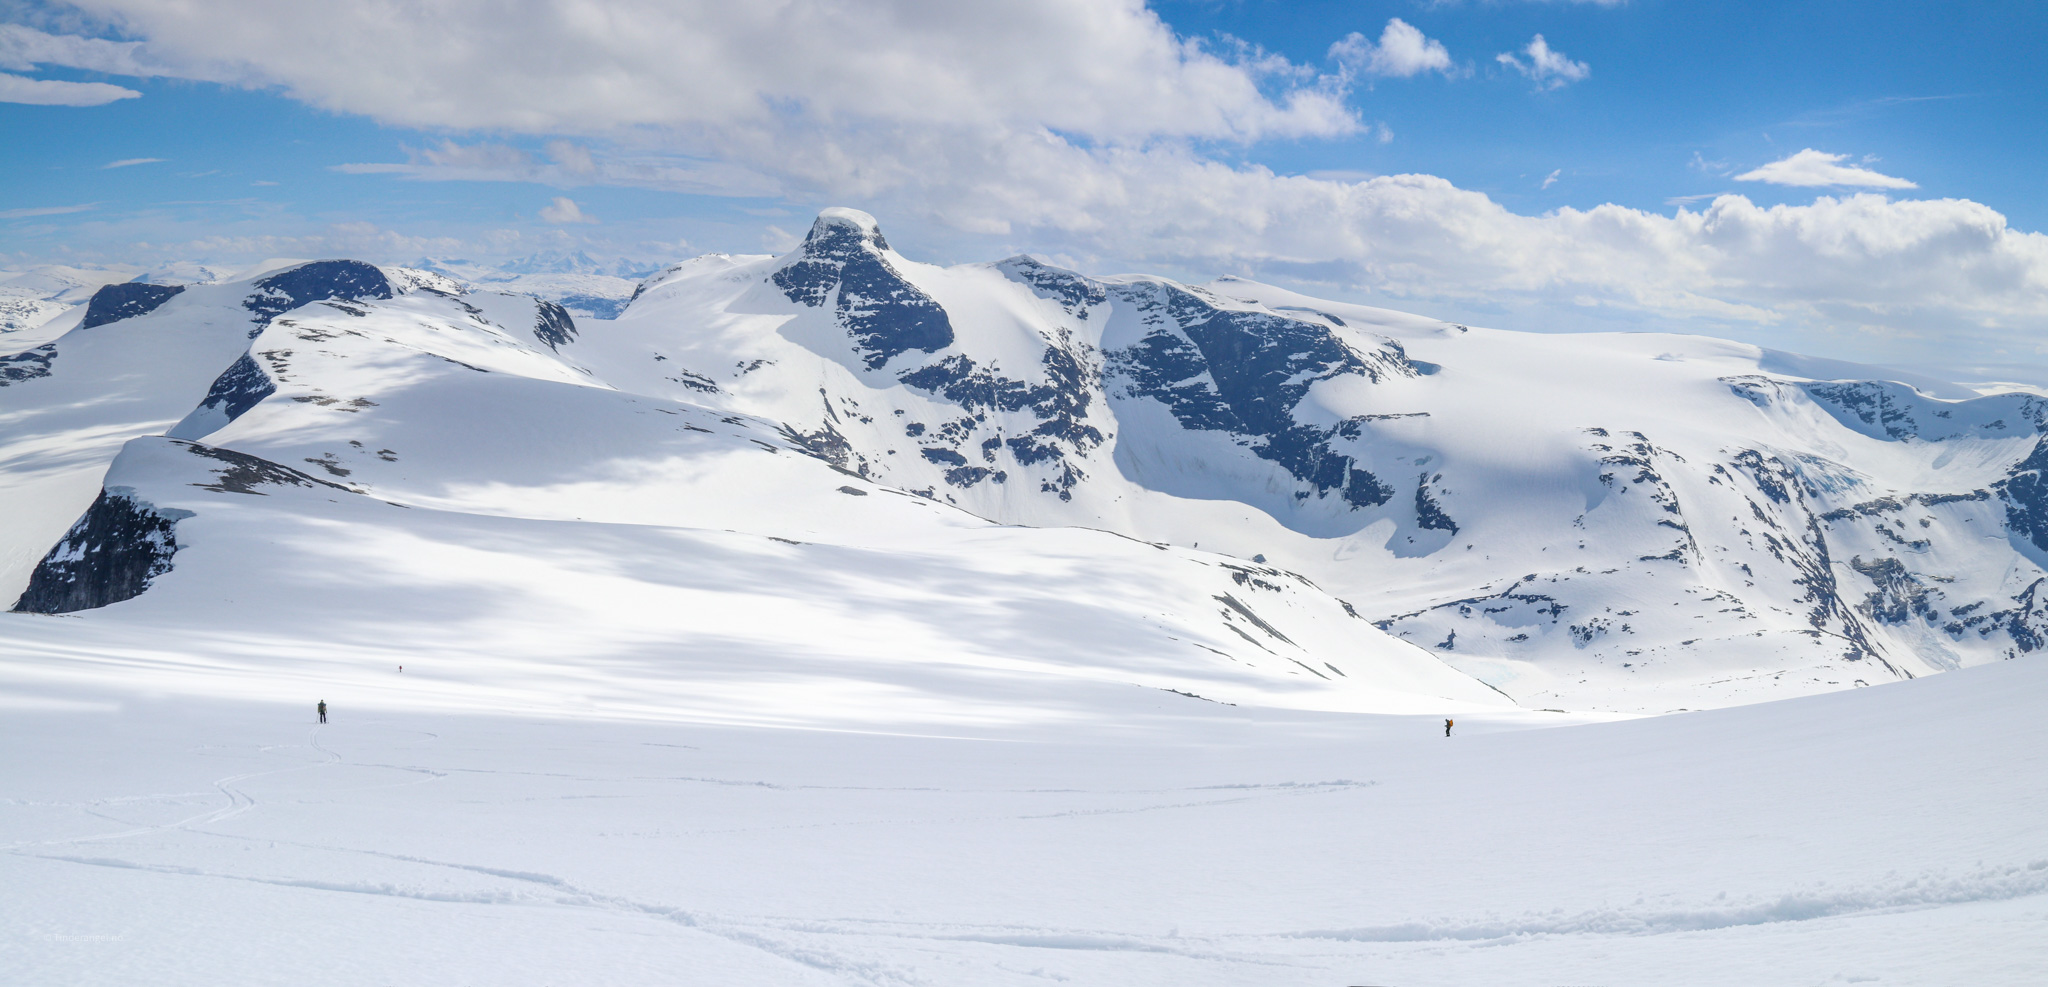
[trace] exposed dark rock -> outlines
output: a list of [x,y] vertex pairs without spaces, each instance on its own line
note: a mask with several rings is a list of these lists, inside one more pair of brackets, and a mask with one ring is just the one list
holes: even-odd
[[981,367],[968,357],[956,355],[898,376],[905,385],[945,398],[970,412],[1030,410],[1040,420],[1025,439],[1010,439],[1013,449],[1020,450],[1019,461],[1027,464],[1059,455],[1056,448],[1037,440],[1061,440],[1081,453],[1100,445],[1105,436],[1086,421],[1096,375],[1077,356],[1058,346],[1048,346],[1042,359],[1047,383],[1029,384]]
[[1837,417],[1852,416],[1866,425],[1877,427],[1892,439],[1902,439],[1917,434],[1919,425],[1911,413],[1911,405],[1898,399],[1897,386],[1871,381],[1846,383],[1807,384],[1804,389],[1818,402],[1831,411],[1838,412]]
[[102,286],[91,298],[79,328],[86,329],[150,313],[186,289],[181,285],[164,285],[131,282]]
[[[1639,486],[1648,491],[1650,499],[1664,511],[1675,515],[1680,513],[1680,507],[1674,490],[1656,469],[1654,459],[1661,451],[1649,443],[1643,433],[1623,430],[1616,438],[1622,442],[1618,447],[1596,442],[1592,449],[1608,453],[1599,460],[1603,466],[1617,466],[1634,472],[1629,478],[1630,486]],[[1598,478],[1605,485],[1612,487],[1620,471],[1603,471]]]
[[1226,593],[1212,596],[1231,610],[1245,618],[1259,629],[1280,642],[1290,645],[1295,644],[1286,635],[1255,613],[1245,604],[1230,594]]
[[1916,616],[1933,623],[1937,615],[1929,597],[1940,595],[1938,591],[1931,591],[1896,558],[1885,557],[1866,561],[1858,555],[1849,561],[1849,567],[1872,581],[1877,589],[1867,595],[1860,609],[1863,614],[1882,624],[1896,625],[1906,623]]
[[707,393],[717,393],[720,389],[713,379],[705,375],[684,369],[679,369],[674,376],[665,378],[691,389]]
[[[1459,530],[1458,525],[1443,511],[1438,503],[1430,494],[1431,477],[1425,472],[1419,480],[1415,496],[1418,525],[1422,529],[1447,531],[1455,535]],[[1441,473],[1435,478],[1441,481]]]
[[2036,548],[2048,552],[2048,437],[2038,441],[2028,456],[2008,470],[2008,478],[1993,485],[2005,502],[2008,529],[2028,538]]
[[570,314],[563,306],[551,301],[537,300],[537,319],[534,331],[536,338],[554,351],[577,337],[578,331]]
[[830,212],[818,218],[799,251],[799,257],[770,276],[792,301],[814,308],[833,301],[838,322],[848,332],[868,369],[879,369],[895,356],[913,350],[935,352],[952,345],[955,335],[946,311],[934,300],[904,278],[888,262],[882,252],[889,248],[879,231]]
[[778,433],[808,454],[840,469],[863,476],[868,472],[865,460],[856,453],[851,443],[828,421],[812,432],[799,432],[787,425],[779,426]]
[[244,353],[213,382],[201,407],[223,411],[229,421],[236,419],[276,391],[276,384],[249,353]]
[[1079,319],[1087,319],[1091,307],[1104,303],[1108,297],[1107,291],[1100,283],[1079,274],[1043,264],[1027,256],[1020,255],[1001,262],[995,265],[1006,277],[1030,286],[1037,295],[1057,301],[1065,311]]
[[393,297],[391,286],[383,272],[373,265],[351,260],[329,260],[309,263],[280,272],[256,282],[256,290],[242,304],[255,315],[256,329],[251,335],[255,335],[278,315],[310,303],[330,299],[353,300],[368,298],[387,299]]
[[191,442],[172,440],[194,455],[213,460],[222,465],[213,468],[216,475],[215,483],[191,485],[210,491],[265,496],[260,487],[268,485],[304,487],[323,487],[353,493],[349,488],[313,477],[305,473],[277,463],[233,450]]
[[[1476,614],[1497,614],[1525,608],[1555,625],[1570,607],[1549,595],[1531,592],[1515,592],[1526,582],[1535,582],[1533,576],[1519,581],[1499,593],[1452,601],[1422,610],[1398,615],[1374,622],[1376,627],[1406,637],[1406,633],[1395,630],[1400,623],[1429,615],[1470,617]],[[1604,619],[1596,617],[1591,620],[1594,625],[1604,627]],[[1573,627],[1575,640],[1579,633],[1578,627]]]
[[134,598],[147,589],[153,579],[168,572],[177,547],[174,530],[176,521],[191,515],[187,511],[159,511],[127,494],[103,491],[87,511],[34,569],[28,587],[13,607],[16,612],[63,613],[91,609]]
[[1766,497],[1779,504],[1790,503],[1790,489],[1796,485],[1796,474],[1775,456],[1766,458],[1756,450],[1744,450],[1736,455],[1733,461],[1748,472],[1753,482]]
[[1374,381],[1417,373],[1398,344],[1388,341],[1379,353],[1361,354],[1322,324],[1264,313],[1223,309],[1193,290],[1145,282],[1113,289],[1152,329],[1134,345],[1109,355],[1109,366],[1121,376],[1131,396],[1159,399],[1185,428],[1229,432],[1248,437],[1253,454],[1276,463],[1319,494],[1337,493],[1355,508],[1378,506],[1393,498],[1393,490],[1351,458],[1331,450],[1330,440],[1352,422],[1328,430],[1300,424],[1291,412],[1314,384],[1348,374]]
[[2031,394],[2011,393],[1987,395],[1954,402],[1933,399],[1906,385],[1894,381],[1870,381],[1797,384],[1826,412],[1847,427],[1879,439],[1940,441],[1965,436],[1998,437],[2048,429],[2048,401]]
[[947,483],[958,487],[967,488],[985,480],[990,480],[997,483],[1007,482],[1007,475],[1004,471],[975,466],[963,466],[945,470],[944,477]]
[[51,364],[57,353],[55,343],[40,346],[25,352],[0,358],[0,387],[47,376],[51,373]]

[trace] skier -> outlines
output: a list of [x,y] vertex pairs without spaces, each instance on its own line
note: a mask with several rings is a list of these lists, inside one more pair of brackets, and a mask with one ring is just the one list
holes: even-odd
[[1451,736],[1453,721],[1452,719],[1447,718],[1445,722],[1445,735],[1447,738]]
[[324,724],[327,722],[327,705],[323,699],[317,705],[317,710],[319,723]]

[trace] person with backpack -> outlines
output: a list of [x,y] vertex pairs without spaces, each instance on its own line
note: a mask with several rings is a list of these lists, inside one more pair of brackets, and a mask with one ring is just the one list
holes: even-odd
[[1445,735],[1447,738],[1451,736],[1453,720],[1448,718],[1445,721]]
[[317,710],[319,723],[324,724],[327,722],[327,705],[324,699],[319,701],[316,708]]

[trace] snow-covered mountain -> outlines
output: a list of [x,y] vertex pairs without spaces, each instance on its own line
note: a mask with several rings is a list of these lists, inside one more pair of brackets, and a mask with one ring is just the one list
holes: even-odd
[[[377,664],[529,656],[534,663],[701,667],[693,699],[717,694],[725,716],[767,721],[819,703],[867,709],[878,720],[957,679],[1120,681],[1217,701],[1327,709],[1413,711],[1507,707],[1506,698],[1383,632],[1303,577],[1274,568],[1098,531],[1009,527],[862,477],[808,454],[804,438],[775,422],[611,385],[573,350],[583,334],[561,306],[519,295],[467,292],[435,274],[324,260],[237,283],[176,288],[123,284],[97,295],[78,330],[10,361],[6,397],[22,426],[7,451],[7,587],[23,612],[87,614],[83,622],[10,618],[16,640],[56,639],[115,653],[149,638],[208,639],[211,653],[337,653]],[[756,676],[786,683],[782,690],[739,687]]]
[[83,268],[64,265],[41,265],[22,269],[0,269],[0,339],[6,339],[6,334],[36,329],[75,306],[84,303],[102,285],[130,280],[138,272],[124,268]]
[[467,284],[521,293],[559,303],[581,318],[614,318],[623,310],[641,279],[654,271],[656,267],[623,258],[604,263],[579,250],[544,251],[498,264],[452,259],[423,258],[411,267],[452,277]]
[[1935,382],[1688,335],[1532,335],[1455,325],[1229,279],[1198,286],[1147,276],[1087,277],[1024,257],[941,269],[902,257],[865,213],[830,209],[788,256],[700,256],[640,281],[617,320],[577,319],[565,306],[434,272],[325,260],[235,283],[103,288],[66,335],[0,359],[0,412],[14,425],[0,450],[0,590],[26,610],[88,613],[86,621],[20,623],[37,634],[217,633],[228,648],[334,649],[379,658],[423,650],[695,661],[714,677],[770,669],[836,702],[898,703],[966,674],[1127,681],[1212,699],[1334,709],[1562,708],[1661,711],[1849,688],[2013,656],[2042,647],[2048,554],[2048,395]]
[[1151,277],[1089,278],[1023,258],[940,270],[898,256],[866,215],[830,210],[787,258],[697,258],[651,278],[590,361],[609,381],[777,420],[841,468],[1012,523],[1089,525],[1271,562],[1308,575],[1389,630],[1529,704],[1652,709],[1731,702],[1890,680],[2031,651],[2043,644],[2042,395],[1975,390],[1698,337],[1648,334],[1542,335],[1486,330],[1316,299],[1241,280],[1191,286]]

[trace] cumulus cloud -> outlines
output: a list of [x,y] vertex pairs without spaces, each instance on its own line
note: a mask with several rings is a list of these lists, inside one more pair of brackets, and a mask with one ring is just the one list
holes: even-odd
[[1355,74],[1385,77],[1410,77],[1429,71],[1448,73],[1454,68],[1451,58],[1443,43],[1427,38],[1420,30],[1397,18],[1389,20],[1376,44],[1361,33],[1354,32],[1332,45],[1328,55]]
[[539,213],[540,218],[546,223],[558,225],[597,223],[598,220],[582,212],[577,203],[566,197],[555,197],[550,205],[542,208]]
[[767,126],[793,116],[815,123],[856,119],[908,124],[1047,128],[1097,141],[1146,140],[1164,136],[1234,140],[1350,133],[1358,124],[1331,83],[1264,52],[1213,48],[1178,36],[1139,0],[1044,0],[1029,4],[965,4],[912,0],[852,4],[799,0],[783,3],[731,3],[724,0],[619,0],[601,5],[522,0],[425,0],[398,19],[376,4],[279,5],[269,0],[216,0],[198,5],[148,0],[78,0],[74,5],[149,41],[140,48],[84,39],[34,40],[36,60],[119,72],[108,64],[123,57],[156,74],[175,66],[246,85],[276,85],[313,105],[405,126],[553,134],[602,133],[626,127],[723,128]]
[[7,73],[0,73],[0,102],[39,105],[85,107],[102,105],[120,100],[139,97],[141,92],[111,84],[94,82],[82,83],[57,80],[32,79]]
[[1977,341],[1987,349],[2027,338],[2040,345],[2048,314],[2048,236],[2015,230],[1991,207],[1956,199],[1893,201],[1874,193],[1820,198],[1808,205],[1761,206],[1740,195],[1721,195],[1703,207],[1662,214],[1614,205],[1519,215],[1485,195],[1427,175],[1392,175],[1353,181],[1277,174],[1262,167],[1231,166],[1182,150],[1087,149],[1021,141],[934,168],[941,180],[907,192],[855,199],[879,214],[941,223],[953,229],[1003,234],[1042,250],[1127,264],[1293,279],[1415,302],[1423,310],[1441,301],[1510,308],[1561,301],[1634,315],[1636,322],[1711,331],[1861,332]]
[[1549,46],[1543,35],[1537,33],[1520,54],[1527,56],[1527,62],[1513,53],[1502,53],[1496,56],[1496,61],[1521,73],[1536,83],[1539,89],[1554,89],[1586,78],[1590,73],[1590,66],[1584,62],[1574,61]]
[[1841,164],[1849,157],[1844,154],[1831,154],[1808,148],[1788,157],[1733,177],[1739,181],[1753,181],[1797,187],[1851,187],[1905,189],[1918,188],[1916,183],[1853,165]]
[[[1379,134],[1344,103],[1346,79],[1442,71],[1449,53],[1404,22],[1391,20],[1378,39],[1339,42],[1329,74],[1251,49],[1181,39],[1138,0],[1047,0],[1029,5],[882,0],[856,8],[820,0],[738,5],[708,0],[621,0],[601,5],[525,0],[414,0],[402,22],[367,4],[296,6],[249,0],[172,4],[140,0],[80,0],[138,42],[55,41],[13,33],[0,63],[128,65],[134,71],[275,87],[310,104],[449,135],[392,161],[341,165],[341,170],[418,179],[532,181],[565,190],[604,184],[861,207],[930,241],[952,238],[965,258],[1024,248],[1115,269],[1228,272],[1323,285],[1429,311],[1442,307],[1632,313],[1652,327],[1810,329],[2039,342],[2048,319],[2048,236],[2012,230],[1994,209],[1959,199],[1897,201],[1866,193],[1767,208],[1735,194],[1661,214],[1613,205],[1526,215],[1430,175],[1285,175],[1242,161],[1244,145],[1261,139]],[[303,243],[254,239],[181,245],[186,255],[317,256],[492,252],[490,244],[429,244],[375,229],[336,228]],[[1586,78],[1590,70],[1536,38],[1500,60],[1545,90]],[[1876,175],[1823,154],[1830,168]],[[786,246],[788,220],[769,239]]]

